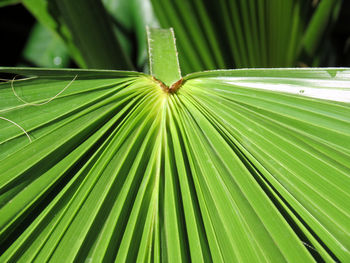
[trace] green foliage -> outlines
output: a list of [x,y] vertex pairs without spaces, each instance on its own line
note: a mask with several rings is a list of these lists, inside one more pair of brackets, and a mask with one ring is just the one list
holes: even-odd
[[[0,262],[154,262],[261,262],[292,262],[337,261],[346,262],[350,260],[350,198],[348,190],[350,186],[350,68],[270,69],[246,69],[202,71],[181,77],[172,30],[149,29],[150,68],[152,75],[130,71],[63,69],[0,68],[0,73],[10,73],[25,76],[0,83]],[[219,5],[205,5],[200,1],[155,1],[151,2],[161,25],[173,22],[180,47],[180,63],[187,72],[203,69],[236,66],[293,66],[301,53],[306,23],[301,15],[308,1],[259,1],[219,1]],[[115,22],[123,24],[126,29],[115,32],[112,20],[98,1],[65,1],[23,0],[24,4],[48,27],[64,40],[70,53],[81,67],[131,68],[124,47],[128,41],[127,31],[156,20],[149,18],[128,20],[130,15],[146,11],[148,2],[133,9],[123,0],[120,7],[113,7],[113,0],[105,1],[108,10],[127,10],[125,16],[114,15]],[[144,44],[138,44],[137,65],[142,65]],[[312,25],[316,25],[323,13],[328,20],[329,13],[319,11]],[[220,37],[217,27],[226,29],[228,39]],[[137,40],[145,34],[145,29],[138,29]],[[89,15],[83,18],[79,17],[79,10]],[[170,93],[169,88],[175,82],[177,87]],[[230,55],[226,57],[225,46],[230,48]],[[93,39],[107,33],[108,38]],[[292,32],[285,31],[291,24]]]
[[[165,27],[173,27],[178,38],[178,44],[180,63],[184,73],[194,72],[202,70],[224,68],[279,67],[295,67],[297,62],[312,63],[313,57],[324,38],[326,32],[329,28],[333,9],[341,4],[341,0],[324,0],[313,10],[311,1],[299,0],[258,0],[232,0],[207,1],[195,0],[191,1],[181,0],[176,1],[160,0],[152,0],[153,7],[161,25]],[[305,59],[302,52],[309,54]]]
[[69,50],[79,66],[92,68],[115,69],[131,69],[133,68],[129,59],[121,48],[119,41],[116,38],[112,27],[111,20],[107,14],[101,2],[93,0],[71,1],[23,0],[23,4],[27,7],[40,22],[62,37],[67,44]]
[[[322,44],[337,16],[342,0],[323,0],[316,7],[312,6],[314,1],[308,0],[286,0],[282,2],[274,0],[249,1],[243,0],[208,2],[201,0],[180,0],[176,1],[162,0],[103,0],[110,17],[96,1],[86,2],[47,0],[24,0],[23,2],[39,20],[61,36],[64,40],[74,58],[81,67],[96,68],[130,69],[130,61],[125,61],[123,54],[127,54],[134,66],[147,72],[146,61],[147,48],[145,26],[159,26],[165,28],[173,27],[178,39],[179,58],[182,72],[186,74],[202,70],[256,67],[293,67],[301,63],[309,65],[317,65],[319,58],[319,51]],[[119,41],[116,42],[109,28],[113,28]],[[83,21],[79,14],[82,12],[87,19]],[[88,23],[90,18],[95,23]],[[78,13],[74,15],[74,11],[79,9]],[[113,54],[117,49],[119,54]],[[75,8],[77,4],[82,8]],[[108,61],[113,57],[115,61]]]
[[[85,260],[100,261],[186,261],[191,260],[206,261],[313,261],[312,256],[317,259],[346,261],[349,257],[349,201],[350,147],[350,117],[349,94],[350,69],[321,69],[239,70],[196,73],[185,77],[183,86],[174,94],[164,92],[150,76],[132,72],[104,71],[11,69],[5,68],[0,70],[23,75],[34,75],[38,77],[13,81],[13,87],[24,103],[15,96],[10,82],[1,84],[1,116],[20,125],[32,139],[31,143],[20,128],[2,119],[1,127],[0,184],[1,198],[0,223],[2,248],[7,248],[0,261],[61,261]],[[46,102],[70,83],[75,78],[74,82],[56,99]]]
[[0,7],[1,7],[9,5],[17,4],[21,1],[19,0],[1,0],[0,3]]
[[325,0],[320,3],[318,8],[311,20],[304,37],[303,41],[304,47],[306,54],[310,57],[315,54],[318,47],[321,41],[322,37],[330,23],[334,23],[338,14],[341,3],[341,0]]
[[27,42],[25,49],[23,51],[23,56],[25,60],[34,64],[35,65],[42,67],[56,68],[67,67],[69,64],[69,57],[68,52],[66,48],[61,39],[54,34],[45,27],[38,23],[33,27],[30,37]]

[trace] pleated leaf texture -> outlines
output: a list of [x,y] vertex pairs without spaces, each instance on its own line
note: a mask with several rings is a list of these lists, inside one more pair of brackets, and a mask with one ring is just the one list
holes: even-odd
[[184,73],[188,73],[206,70],[239,68],[294,67],[301,62],[311,65],[320,65],[317,61],[318,54],[317,49],[325,51],[325,32],[331,28],[333,19],[337,17],[336,10],[340,8],[341,0],[323,0],[319,1],[305,0],[224,0],[213,1],[197,0],[150,0],[155,14],[155,18],[159,20],[159,24],[164,28],[173,27],[176,32],[181,68]]
[[7,69],[0,70],[33,77],[0,83],[0,222],[1,262],[273,262],[350,261],[350,237],[350,69],[253,69],[218,71],[196,73],[184,76],[183,85],[174,93],[166,93],[152,77],[141,73],[116,71]]

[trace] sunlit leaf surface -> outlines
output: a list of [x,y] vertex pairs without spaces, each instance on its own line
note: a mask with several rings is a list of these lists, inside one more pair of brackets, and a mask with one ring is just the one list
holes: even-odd
[[186,76],[182,87],[174,94],[164,92],[150,76],[131,72],[105,71],[0,69],[24,76],[35,75],[35,77],[0,83],[0,222],[1,262],[73,262],[133,262],[137,261],[202,262],[279,262],[346,261],[350,259],[350,193],[350,69],[310,69],[242,70],[203,72]]

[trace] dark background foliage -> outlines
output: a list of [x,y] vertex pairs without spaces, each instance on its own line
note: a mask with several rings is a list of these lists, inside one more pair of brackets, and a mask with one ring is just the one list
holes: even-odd
[[[23,54],[23,50],[26,45],[28,38],[35,23],[35,18],[26,10],[24,6],[17,4],[0,8],[0,26],[1,38],[0,45],[1,49],[0,62],[0,66],[36,66],[24,58]],[[343,1],[338,20],[334,26],[330,29],[329,36],[320,47],[323,58],[320,66],[341,67],[350,66],[350,1]],[[68,67],[77,67],[72,61]]]
[[21,56],[25,44],[35,20],[29,12],[21,5],[11,5],[6,7],[0,8],[0,22],[1,42],[0,40],[1,49],[0,66],[15,66],[19,63],[24,63],[24,62]]

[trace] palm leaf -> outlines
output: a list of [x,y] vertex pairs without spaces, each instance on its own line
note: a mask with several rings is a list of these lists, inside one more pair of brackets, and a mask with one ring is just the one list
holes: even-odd
[[[337,17],[337,11],[341,4],[342,0],[324,0],[320,1],[290,0],[279,1],[275,0],[222,0],[209,2],[201,0],[170,0],[151,0],[153,8],[161,26],[166,28],[173,27],[178,38],[179,58],[183,72],[188,73],[204,70],[220,69],[268,67],[294,67],[300,62],[311,65],[316,60],[314,55],[324,40],[327,31]],[[316,2],[320,2],[315,9],[311,6]]]
[[290,0],[282,1],[268,0],[259,1],[235,0],[229,1],[225,0],[209,3],[200,0],[186,1],[182,0],[178,1],[152,0],[153,7],[156,15],[159,19],[160,24],[164,27],[173,27],[178,38],[179,56],[181,66],[184,72],[188,73],[203,70],[223,68],[270,67],[278,67],[295,66],[300,51],[302,36],[306,26],[308,17],[306,11],[311,8],[310,1]]
[[[147,72],[147,67],[143,68],[146,58],[145,25],[156,27],[158,23],[163,28],[173,27],[178,39],[178,45],[180,53],[179,59],[184,74],[204,70],[261,67],[293,67],[301,64],[318,65],[318,52],[329,29],[336,19],[342,0],[322,0],[314,9],[312,0],[287,0],[283,2],[274,0],[239,0],[211,2],[200,0],[170,0],[103,0],[104,5],[113,18],[116,26],[112,28],[111,19],[105,11],[100,1],[73,1],[23,0],[23,3],[39,21],[60,35],[66,43],[71,54],[80,67],[119,69],[132,69],[131,63],[124,53],[130,57],[134,58],[133,64]],[[132,43],[132,38],[137,39],[137,44]],[[114,36],[113,30],[117,32],[117,40]]]
[[[83,70],[58,70],[1,68],[0,71],[34,77],[6,82],[0,85],[0,195],[0,236],[1,262],[62,262],[83,261],[100,262],[169,261],[264,262],[297,261],[347,261],[350,257],[349,177],[350,173],[350,70],[345,68],[331,69],[252,69],[200,72],[185,76],[175,90],[167,88],[177,72],[176,50],[163,46],[174,42],[166,32],[150,30],[152,48],[164,51],[163,55],[155,52],[151,64],[154,77],[135,72]],[[166,60],[172,68],[168,74],[155,64]],[[163,37],[162,41],[156,42],[157,37]],[[162,76],[162,82],[155,78]]]
[[[31,143],[18,127],[1,119],[1,159],[0,163],[1,215],[1,236],[3,252],[2,261],[36,261],[91,258],[93,262],[104,259],[131,260],[200,260],[229,261],[233,259],[244,261],[301,260],[316,258],[345,260],[349,258],[349,192],[350,157],[349,104],[342,101],[349,101],[349,69],[329,69],[241,70],[200,73],[187,76],[183,85],[175,94],[164,93],[150,77],[138,73],[109,71],[51,71],[2,69],[2,71],[34,75],[39,77],[13,82],[17,93],[32,103],[44,103],[77,76],[76,80],[57,98],[42,106],[26,106],[14,96],[10,83],[1,84],[1,116],[18,124],[33,138]],[[322,98],[329,91],[340,96]]]

